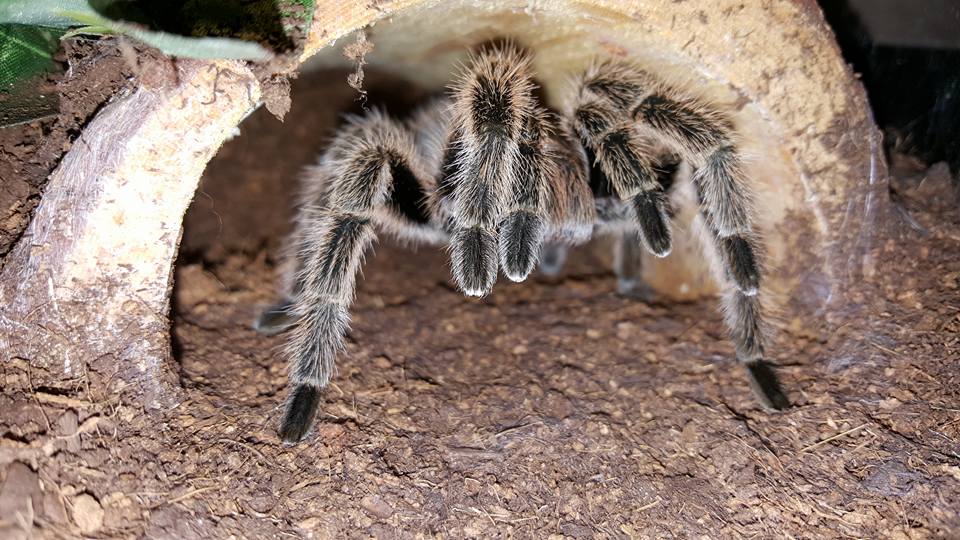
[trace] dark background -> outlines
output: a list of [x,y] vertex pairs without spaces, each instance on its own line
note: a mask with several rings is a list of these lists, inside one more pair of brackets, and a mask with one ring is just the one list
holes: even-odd
[[887,150],[913,155],[929,164],[947,160],[955,180],[960,172],[960,0],[819,0],[828,21],[833,27],[845,58],[861,76],[879,125],[884,131]]

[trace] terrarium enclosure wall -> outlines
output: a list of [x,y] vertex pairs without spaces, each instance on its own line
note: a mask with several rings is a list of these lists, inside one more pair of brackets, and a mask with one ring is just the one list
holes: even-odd
[[[0,532],[109,537],[307,536],[597,537],[831,535],[922,537],[956,530],[960,480],[955,409],[949,408],[959,320],[948,299],[957,278],[949,209],[910,205],[939,184],[926,178],[892,203],[886,159],[865,95],[813,1],[428,1],[318,2],[299,57],[265,68],[237,61],[145,61],[133,87],[101,107],[54,169],[28,229],[2,262],[0,289],[4,384]],[[777,414],[758,407],[733,357],[716,301],[718,290],[696,235],[694,193],[687,170],[672,197],[676,235],[669,258],[643,257],[643,282],[653,290],[652,300],[617,294],[609,239],[575,249],[560,276],[533,275],[525,284],[500,279],[487,299],[465,299],[452,284],[446,250],[406,246],[381,235],[359,279],[348,342],[310,438],[298,446],[281,446],[276,431],[285,391],[284,336],[262,336],[251,325],[259,310],[279,299],[282,249],[303,168],[314,163],[347,113],[381,107],[400,117],[445,91],[472,50],[506,38],[529,50],[543,101],[559,109],[575,75],[599,57],[627,58],[731,112],[744,151],[766,254],[765,299],[774,324],[768,359],[779,367],[793,407]]]

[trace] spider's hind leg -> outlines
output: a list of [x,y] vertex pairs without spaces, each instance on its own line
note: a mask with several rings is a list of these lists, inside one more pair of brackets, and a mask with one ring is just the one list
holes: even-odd
[[772,409],[781,410],[789,407],[789,401],[772,366],[764,360],[764,323],[761,303],[758,295],[748,295],[732,287],[724,296],[724,313],[727,326],[730,328],[738,359],[746,368],[751,389],[763,406]]
[[[629,115],[643,138],[654,138],[665,141],[682,157],[698,168],[693,180],[698,196],[709,249],[717,255],[718,279],[726,290],[724,302],[726,321],[736,348],[738,360],[745,366],[757,398],[767,407],[781,410],[789,404],[770,365],[764,359],[764,322],[759,295],[761,278],[760,244],[752,226],[751,195],[747,179],[744,173],[734,124],[723,111],[704,100],[693,97],[643,71],[623,62],[612,61],[597,64],[588,71],[582,82],[581,100],[589,96],[596,100],[577,110],[585,133],[604,133],[603,138],[595,138],[594,145],[601,149],[615,132],[589,128],[607,126],[611,117]],[[610,153],[612,157],[630,153]]]
[[761,281],[761,245],[753,227],[752,198],[741,155],[736,142],[737,137],[731,120],[707,103],[684,96],[673,88],[663,85],[642,99],[633,109],[631,114],[638,123],[670,140],[683,155],[700,166],[693,176],[707,239],[717,257],[719,280],[727,290],[724,299],[725,319],[736,348],[737,359],[745,366],[754,393],[764,406],[773,409],[783,409],[790,405],[772,368],[764,358],[765,323],[759,294]]

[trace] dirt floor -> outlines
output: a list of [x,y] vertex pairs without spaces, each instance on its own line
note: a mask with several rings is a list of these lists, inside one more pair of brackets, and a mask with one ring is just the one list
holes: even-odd
[[[870,315],[824,336],[801,335],[779,327],[771,353],[795,406],[779,415],[760,411],[737,364],[713,300],[689,304],[644,303],[618,295],[604,245],[578,250],[560,278],[535,277],[520,285],[501,280],[487,300],[466,299],[451,286],[446,254],[434,249],[407,250],[382,240],[362,272],[347,347],[333,385],[324,396],[315,434],[300,446],[282,447],[275,435],[287,370],[276,351],[285,338],[260,336],[250,328],[257,311],[276,299],[276,252],[287,225],[296,172],[311,161],[336,122],[335,111],[358,107],[342,73],[324,73],[296,81],[291,121],[281,124],[261,109],[211,163],[186,222],[172,315],[175,361],[184,387],[183,400],[169,411],[152,411],[83,389],[41,386],[24,362],[5,363],[0,424],[0,513],[28,500],[36,537],[154,538],[413,537],[488,538],[960,538],[960,363],[960,218],[951,181],[941,166],[926,171],[905,159],[897,162],[896,210],[877,236],[877,272],[861,288]],[[395,80],[373,75],[367,82],[370,95],[413,95]]]

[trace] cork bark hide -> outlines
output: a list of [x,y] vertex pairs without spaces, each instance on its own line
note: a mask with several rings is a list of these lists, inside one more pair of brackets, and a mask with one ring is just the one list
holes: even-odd
[[[375,46],[366,61],[404,73],[426,85],[440,87],[448,80],[453,65],[471,46],[493,38],[510,36],[537,53],[535,67],[548,99],[555,103],[563,91],[564,77],[598,55],[629,56],[734,109],[752,159],[761,227],[767,236],[771,273],[768,284],[779,313],[801,327],[839,321],[856,313],[856,302],[845,297],[846,285],[872,269],[868,254],[873,220],[885,207],[886,170],[863,90],[841,58],[832,36],[813,0],[742,2],[730,0],[544,1],[452,1],[340,2],[332,0],[319,3],[302,61],[316,55],[317,64],[341,63],[340,50],[360,28]],[[142,395],[146,408],[177,402],[179,389],[170,357],[168,313],[172,274],[184,214],[207,162],[260,98],[259,81],[247,67],[237,62],[180,62],[177,86],[138,89],[113,101],[99,113],[54,172],[28,232],[7,259],[0,275],[0,352],[5,360],[25,362],[54,381],[70,379],[96,364],[110,393],[129,388]],[[689,235],[680,235],[674,257],[647,269],[650,284],[672,297],[687,298],[712,290],[702,259]],[[681,225],[690,221],[692,207],[681,199]]]

